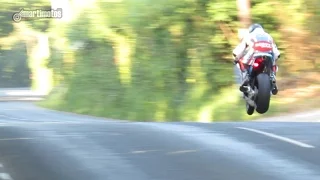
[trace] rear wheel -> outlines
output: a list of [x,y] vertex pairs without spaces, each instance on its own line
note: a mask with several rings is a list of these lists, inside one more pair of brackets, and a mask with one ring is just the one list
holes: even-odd
[[256,111],[261,114],[262,114],[268,111],[270,103],[270,99],[271,95],[270,93],[271,89],[271,84],[269,76],[265,73],[262,73],[258,75],[256,81],[257,79],[258,92],[256,96],[255,103],[256,101]]

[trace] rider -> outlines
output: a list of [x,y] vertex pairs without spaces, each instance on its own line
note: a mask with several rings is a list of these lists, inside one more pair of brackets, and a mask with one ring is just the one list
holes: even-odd
[[235,59],[234,64],[239,63],[239,59],[241,61],[240,66],[240,68],[242,72],[243,82],[242,82],[240,87],[240,91],[245,91],[243,86],[247,85],[248,81],[248,70],[246,65],[248,64],[252,56],[255,52],[254,48],[253,47],[255,43],[263,41],[272,44],[272,48],[270,48],[273,54],[274,59],[273,64],[272,72],[272,76],[274,84],[275,85],[273,91],[272,89],[272,94],[275,95],[277,94],[278,90],[276,83],[276,77],[275,77],[277,69],[276,62],[280,57],[280,53],[273,39],[269,34],[264,31],[263,27],[259,24],[252,24],[248,29],[249,33],[243,38],[238,46],[233,50],[233,55]]

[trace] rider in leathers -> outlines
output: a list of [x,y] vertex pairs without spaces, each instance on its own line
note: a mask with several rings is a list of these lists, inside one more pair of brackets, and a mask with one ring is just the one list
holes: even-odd
[[[276,81],[276,77],[275,77],[277,69],[276,62],[280,57],[280,53],[273,39],[269,34],[264,31],[263,27],[259,24],[254,24],[249,27],[249,33],[242,39],[240,43],[233,51],[233,55],[235,59],[234,64],[238,63],[240,59],[242,65],[246,66],[254,53],[255,53],[253,47],[254,43],[260,41],[268,42],[272,44],[272,51],[274,59],[273,64],[272,73],[273,71],[272,76],[275,86],[273,90],[272,89],[272,94],[276,95],[278,91],[278,89],[275,83]],[[248,81],[248,75],[247,68],[241,68],[243,80],[240,87],[240,91],[244,91],[243,87],[247,85]]]

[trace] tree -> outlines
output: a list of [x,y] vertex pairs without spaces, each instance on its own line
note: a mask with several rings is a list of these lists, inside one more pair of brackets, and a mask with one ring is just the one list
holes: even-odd
[[240,37],[242,36],[242,34],[251,23],[251,15],[250,11],[251,5],[251,1],[249,0],[237,0],[238,17],[240,24],[238,32]]

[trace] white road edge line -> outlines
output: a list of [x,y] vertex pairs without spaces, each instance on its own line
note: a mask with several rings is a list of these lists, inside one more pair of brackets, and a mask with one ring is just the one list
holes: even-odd
[[274,134],[258,130],[249,128],[241,127],[236,127],[236,128],[245,130],[253,132],[264,135],[270,137],[286,142],[302,147],[307,148],[315,148],[314,146],[304,143],[288,138]]

